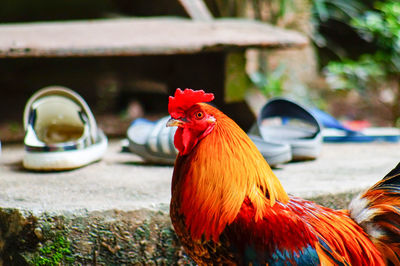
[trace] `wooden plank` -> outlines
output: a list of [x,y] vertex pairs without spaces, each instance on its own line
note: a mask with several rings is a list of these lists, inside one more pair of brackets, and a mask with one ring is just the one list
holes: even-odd
[[268,48],[295,47],[307,44],[307,38],[299,33],[294,31],[284,30],[261,22],[238,19],[218,19],[211,22],[195,21],[188,19],[168,18],[142,18],[60,22],[13,24],[6,24],[0,25],[0,57],[39,57],[96,56],[126,56],[179,54],[196,53],[206,51],[222,51],[232,49],[244,49],[249,47]]
[[207,21],[211,21],[213,18],[212,14],[211,14],[203,0],[179,0],[179,1],[189,15],[193,20]]

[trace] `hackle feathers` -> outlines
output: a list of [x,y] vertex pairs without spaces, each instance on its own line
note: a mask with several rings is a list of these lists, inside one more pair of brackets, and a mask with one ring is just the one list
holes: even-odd
[[275,205],[276,200],[286,204],[289,199],[281,184],[254,144],[237,124],[221,112],[206,104],[200,104],[205,111],[213,114],[217,121],[214,130],[198,144],[191,154],[185,159],[186,163],[181,171],[185,175],[182,187],[182,201],[181,210],[186,218],[186,223],[189,228],[194,239],[199,239],[204,232],[206,239],[212,238],[215,242],[226,225],[232,223],[239,211],[245,198],[247,196],[256,208],[255,220],[262,219],[267,207]]

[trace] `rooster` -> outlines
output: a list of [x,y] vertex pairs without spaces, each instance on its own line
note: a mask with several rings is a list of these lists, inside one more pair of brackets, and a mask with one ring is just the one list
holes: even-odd
[[178,126],[173,142],[179,151],[175,164],[172,180],[172,195],[170,209],[170,215],[175,230],[188,255],[199,265],[337,265],[400,265],[400,164],[374,186],[352,201],[349,210],[333,210],[309,201],[288,195],[255,145],[236,123],[220,111],[206,103],[213,100],[214,94],[188,89],[183,90],[177,89],[174,96],[169,98],[168,110],[171,116],[166,126]]

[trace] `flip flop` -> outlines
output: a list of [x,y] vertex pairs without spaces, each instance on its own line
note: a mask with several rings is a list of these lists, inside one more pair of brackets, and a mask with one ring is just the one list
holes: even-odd
[[329,114],[323,111],[315,108],[309,110],[322,124],[324,128],[322,131],[323,139],[324,142],[359,142],[361,143],[377,141],[386,142],[400,142],[400,131],[398,128],[388,127],[371,127],[365,128],[361,130],[353,130],[340,123],[339,121]]
[[261,136],[264,141],[272,141],[278,143],[291,145],[292,158],[296,161],[301,160],[309,160],[316,159],[320,153],[322,142],[321,126],[318,120],[304,107],[294,102],[284,98],[274,98],[267,102],[262,108],[256,124],[252,127],[251,132],[256,135]]
[[107,148],[107,139],[103,132],[98,128],[93,115],[85,101],[75,92],[67,88],[56,86],[44,88],[36,92],[28,101],[25,107],[23,119],[25,134],[24,142],[25,146],[25,152],[23,160],[23,165],[26,169],[47,171],[56,170],[67,170],[81,167],[101,159]]
[[[174,136],[176,131],[176,127],[166,127],[166,124],[170,117],[168,116],[154,122],[141,118],[137,119],[132,123],[127,132],[128,143],[130,151],[142,157],[146,161],[159,164],[166,164],[173,165],[177,156],[178,152],[174,145]],[[291,160],[291,153],[290,146],[278,143],[266,141],[257,136],[249,135],[252,140],[270,165],[273,166],[287,162]]]

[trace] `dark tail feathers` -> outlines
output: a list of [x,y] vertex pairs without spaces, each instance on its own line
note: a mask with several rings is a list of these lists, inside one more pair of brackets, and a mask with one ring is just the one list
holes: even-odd
[[350,215],[368,234],[373,242],[387,260],[388,264],[400,265],[400,162],[396,167],[387,174],[384,178],[363,194],[353,199],[349,207]]

